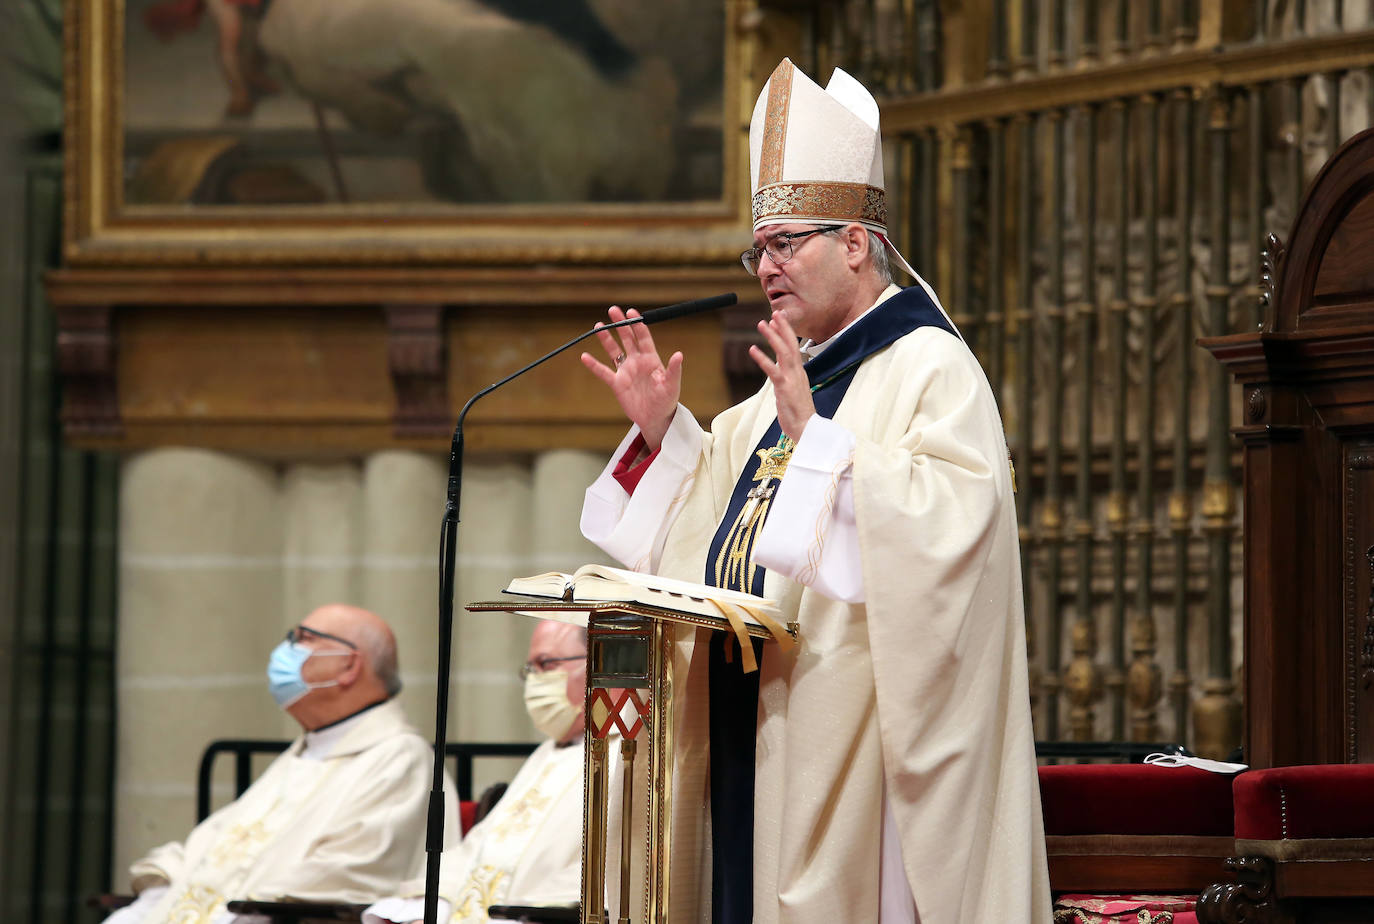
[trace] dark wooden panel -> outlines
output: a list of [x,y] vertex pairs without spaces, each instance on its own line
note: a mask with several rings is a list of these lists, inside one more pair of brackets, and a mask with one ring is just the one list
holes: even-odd
[[1052,856],[1048,858],[1051,888],[1055,892],[1178,892],[1199,893],[1209,885],[1224,878],[1224,857],[1141,856],[1133,855],[1091,856]]
[[[1296,219],[1277,276],[1274,311],[1264,324],[1269,331],[1313,331],[1367,325],[1371,322],[1370,302],[1358,294],[1374,288],[1360,282],[1369,273],[1370,258],[1368,239],[1370,218],[1368,196],[1374,188],[1374,130],[1367,130],[1353,137],[1327,162],[1309,188]],[[1322,298],[1316,299],[1319,271],[1326,273]],[[1331,266],[1325,267],[1327,250],[1334,240],[1339,250],[1331,254]],[[1350,292],[1348,296],[1337,297],[1336,292]]]
[[1346,600],[1346,661],[1347,759],[1362,763],[1374,763],[1374,438],[1351,443],[1348,452],[1345,524],[1347,546],[1345,584]]
[[1374,196],[1366,194],[1363,198],[1358,199],[1336,228],[1322,255],[1314,286],[1313,299],[1314,304],[1351,303],[1374,299],[1374,247],[1370,246],[1374,238]]
[[[1279,895],[1286,897],[1311,896],[1343,897],[1374,896],[1374,860],[1322,860],[1320,861],[1275,863],[1275,885]],[[1369,909],[1374,912],[1374,901]]]

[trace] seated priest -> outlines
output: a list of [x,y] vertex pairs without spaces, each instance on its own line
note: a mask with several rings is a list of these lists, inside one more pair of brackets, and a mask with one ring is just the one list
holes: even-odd
[[[106,919],[106,924],[157,924],[192,921],[225,924],[242,919],[225,909],[233,899],[326,901],[364,904],[389,893],[422,862],[427,803],[433,766],[431,745],[406,720],[396,696],[400,688],[395,640],[391,628],[379,616],[354,606],[333,603],[314,610],[272,650],[267,667],[268,688],[278,704],[300,724],[304,733],[237,799],[196,826],[184,842],[161,845],[130,868],[137,901]],[[458,825],[456,801],[450,800],[448,814],[453,831]]]
[[[523,765],[491,812],[471,829],[459,845],[444,852],[440,864],[438,921],[465,924],[489,921],[487,910],[491,905],[572,905],[580,899],[583,822],[583,787],[587,633],[584,627],[542,619],[533,632],[526,664],[522,667],[525,703],[532,722],[546,738]],[[363,913],[363,924],[400,924],[423,919],[424,865],[420,863],[418,876],[398,896],[376,903]],[[609,792],[619,793],[619,759],[610,760]],[[618,800],[611,799],[609,830],[618,831]]]

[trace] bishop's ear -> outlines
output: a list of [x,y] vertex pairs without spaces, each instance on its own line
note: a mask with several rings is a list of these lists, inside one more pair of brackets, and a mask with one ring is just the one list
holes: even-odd
[[842,233],[846,246],[846,261],[852,270],[857,270],[866,264],[869,257],[870,239],[866,228],[856,223],[847,225]]

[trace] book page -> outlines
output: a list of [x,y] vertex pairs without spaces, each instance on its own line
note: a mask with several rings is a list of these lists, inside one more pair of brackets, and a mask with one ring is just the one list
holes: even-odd
[[777,601],[712,586],[634,572],[603,565],[591,564],[578,569],[571,578],[577,600],[629,600],[718,618],[721,612],[711,601],[732,604],[743,609],[746,621],[759,624],[750,611],[762,611],[771,615],[778,614]]
[[572,575],[560,572],[546,572],[536,575],[511,579],[504,591],[508,593],[547,597],[561,599],[571,584]]

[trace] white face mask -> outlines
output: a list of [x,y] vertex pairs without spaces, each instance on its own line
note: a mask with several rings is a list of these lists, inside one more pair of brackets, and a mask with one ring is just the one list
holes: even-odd
[[1216,773],[1226,774],[1239,772],[1248,769],[1248,765],[1239,763],[1231,763],[1177,754],[1152,753],[1144,758],[1143,763],[1166,767],[1190,766]]
[[562,741],[573,726],[580,712],[579,707],[571,702],[567,693],[567,688],[570,672],[565,670],[550,670],[542,672],[530,672],[525,679],[524,698],[527,711],[535,727],[543,734],[556,741]]

